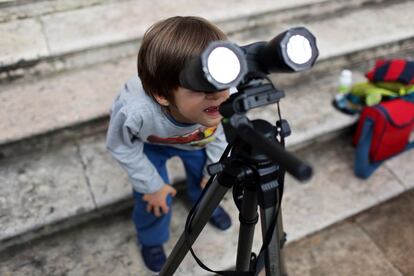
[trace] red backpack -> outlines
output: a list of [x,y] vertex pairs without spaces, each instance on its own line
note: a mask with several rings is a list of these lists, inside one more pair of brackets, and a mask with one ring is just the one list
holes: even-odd
[[414,103],[403,98],[398,98],[370,107],[365,107],[361,114],[353,141],[356,146],[355,173],[358,177],[366,178],[371,175],[381,162],[402,152],[410,148],[414,147]]

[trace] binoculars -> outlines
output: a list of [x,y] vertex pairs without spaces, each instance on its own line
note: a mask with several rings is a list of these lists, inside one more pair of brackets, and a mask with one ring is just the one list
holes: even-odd
[[281,33],[268,42],[264,41],[257,42],[244,46],[239,46],[232,42],[228,41],[215,41],[210,43],[200,55],[192,58],[184,64],[184,68],[180,73],[179,77],[181,86],[194,91],[210,93],[227,89],[245,83],[251,78],[259,78],[271,73],[281,73],[298,72],[311,68],[314,64],[319,54],[316,44],[316,39],[310,31],[303,27],[295,27]]

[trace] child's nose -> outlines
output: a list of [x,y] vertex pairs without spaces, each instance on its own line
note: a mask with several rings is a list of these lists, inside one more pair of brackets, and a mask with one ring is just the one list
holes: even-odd
[[216,91],[218,92],[206,93],[206,98],[209,99],[214,100],[218,99],[224,94],[223,91]]

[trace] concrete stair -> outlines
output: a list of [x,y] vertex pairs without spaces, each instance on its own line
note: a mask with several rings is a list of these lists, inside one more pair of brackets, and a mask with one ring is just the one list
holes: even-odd
[[[300,157],[313,164],[315,171],[313,179],[305,184],[300,184],[288,176],[285,185],[286,189],[282,206],[285,230],[288,234],[288,244],[380,203],[413,187],[414,175],[405,164],[412,164],[414,157],[412,153],[407,153],[386,163],[366,182],[354,177],[352,171],[353,148],[349,145],[349,137],[345,136],[328,143],[315,144],[297,152]],[[100,219],[90,220],[86,224],[39,239],[11,249],[0,252],[0,275],[59,275],[65,272],[71,275],[151,275],[145,270],[136,245],[135,231],[130,219],[130,208],[123,212],[115,212]],[[238,225],[234,225],[229,231],[219,232],[207,224],[195,245],[195,251],[207,265],[215,269],[226,269],[234,265],[238,235]],[[33,216],[25,221],[28,225],[37,220],[56,216],[66,202],[73,203],[64,205],[67,213],[76,213],[74,202],[82,203],[84,209],[92,208],[92,201],[86,201],[86,197],[60,186],[61,193],[55,192],[54,198],[48,193],[43,195],[51,199],[43,204],[44,208],[32,209]],[[121,188],[122,174],[117,175],[108,171],[114,168],[103,165],[106,156],[93,155],[90,150],[88,154],[88,168],[91,184],[101,184],[109,177],[116,182],[118,190],[114,186],[108,194],[121,189],[128,193],[127,184]],[[171,250],[182,231],[188,209],[183,200],[179,199],[174,200],[170,240],[166,245],[167,253]],[[175,275],[210,275],[200,269],[188,254]],[[233,221],[237,222],[237,211],[229,193],[221,204],[231,213]],[[254,247],[256,253],[261,243],[260,230],[257,226]],[[32,190],[40,197],[40,193],[45,190],[44,185]],[[98,148],[102,141],[88,141],[93,147]],[[50,212],[51,206],[55,207],[55,212]],[[15,226],[19,225],[19,221],[15,219]],[[96,192],[96,201],[100,200]],[[38,178],[32,173],[32,178]],[[41,161],[45,166],[45,159]]]
[[[258,40],[268,40],[288,27],[302,25],[308,27],[318,39],[320,58],[314,69],[302,74],[280,74],[271,76],[277,86],[285,90],[286,96],[281,102],[282,116],[290,121],[293,133],[287,140],[288,148],[314,165],[315,175],[307,185],[300,185],[291,178],[287,178],[283,214],[289,242],[303,237],[412,188],[414,183],[414,176],[407,165],[414,161],[413,152],[389,161],[366,182],[352,176],[353,150],[349,144],[349,130],[358,118],[341,114],[331,106],[341,68],[353,69],[355,82],[364,80],[363,74],[378,57],[412,57],[414,52],[414,24],[401,15],[414,8],[412,1],[310,1],[216,1],[205,7],[194,1],[152,1],[151,6],[145,1],[62,1],[42,1],[0,4],[0,78],[2,82],[0,91],[0,195],[0,274],[24,275],[27,268],[36,275],[38,260],[47,273],[54,274],[69,270],[73,275],[98,274],[145,275],[137,254],[132,226],[126,214],[132,205],[131,190],[125,174],[104,150],[104,139],[109,107],[118,89],[135,71],[135,53],[144,30],[155,20],[180,13],[201,15],[215,22],[229,34],[230,39],[241,45]],[[228,233],[223,234],[209,228],[197,245],[202,256],[222,269],[233,265],[237,232],[236,226]],[[181,232],[186,210],[182,200],[176,200],[169,251]],[[18,266],[18,253],[40,237],[34,252],[44,251],[41,257],[33,257],[28,265]],[[250,118],[263,118],[272,122],[276,120],[276,106],[270,106],[250,111]],[[174,158],[168,165],[172,182],[177,183],[184,180],[184,172],[180,162]],[[202,275],[189,257],[177,275]],[[229,197],[223,202],[237,222],[237,212]],[[33,28],[32,37],[24,37],[25,24]],[[94,223],[82,227],[72,227],[95,218]],[[65,266],[59,262],[68,256],[73,259]],[[260,234],[256,234],[255,246],[260,245]],[[124,213],[119,219],[110,215]],[[98,256],[93,263],[90,256]],[[64,252],[55,257],[57,250]]]

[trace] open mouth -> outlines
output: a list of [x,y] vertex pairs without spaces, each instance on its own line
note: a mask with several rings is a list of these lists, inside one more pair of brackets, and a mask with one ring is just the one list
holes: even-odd
[[205,112],[210,115],[219,115],[219,106],[211,106],[209,107],[205,109],[204,108],[204,112]]
[[220,107],[217,106],[213,106],[206,108],[205,111],[208,112],[218,112],[218,108]]

